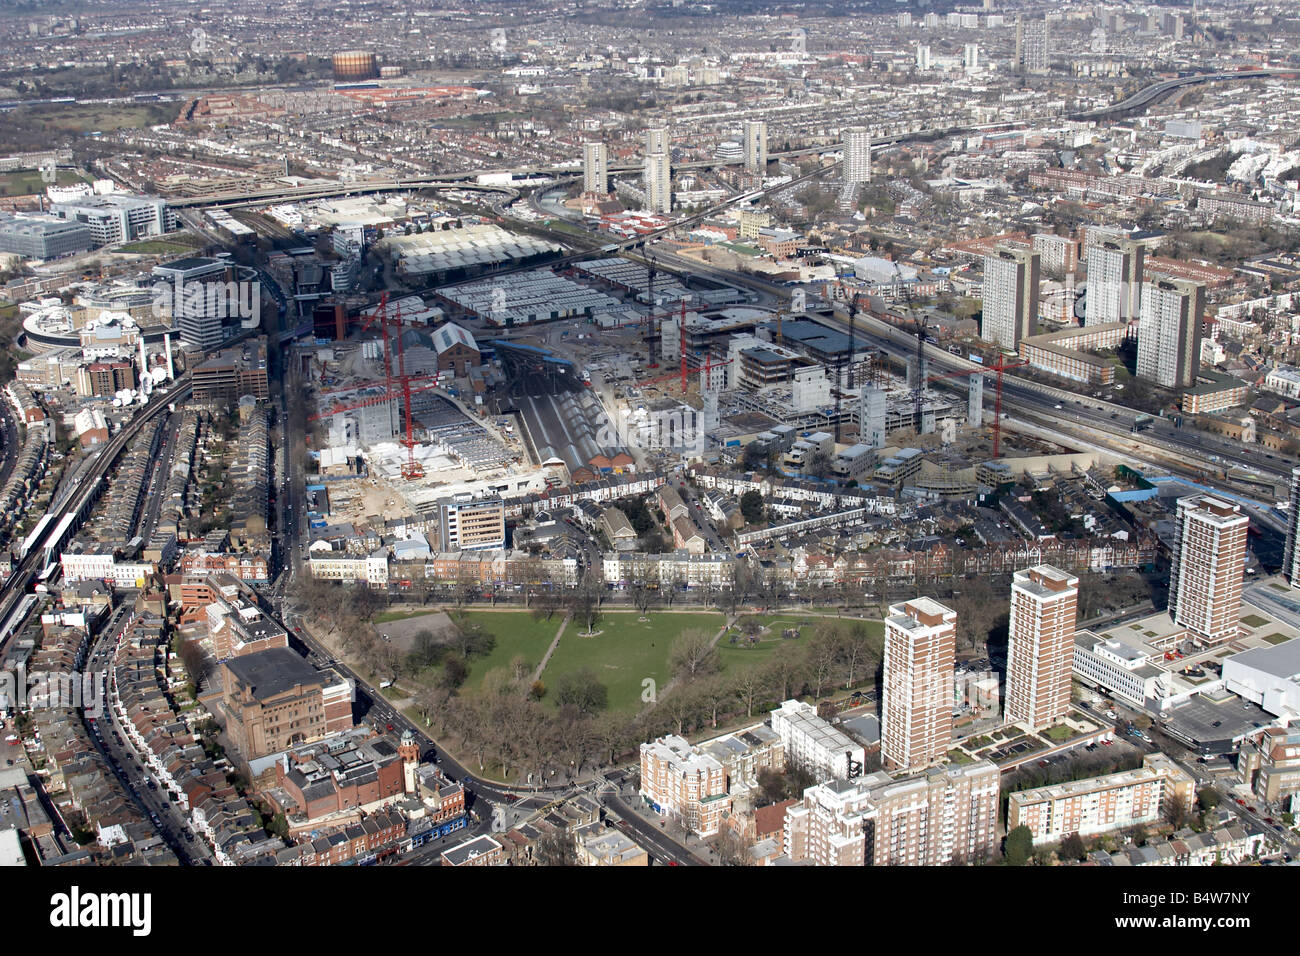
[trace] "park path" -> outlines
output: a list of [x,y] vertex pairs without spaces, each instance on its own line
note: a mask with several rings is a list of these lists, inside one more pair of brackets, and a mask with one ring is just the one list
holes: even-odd
[[712,640],[710,644],[710,648],[715,648],[720,640],[739,618],[740,614],[732,614],[724,617],[724,623]]
[[554,638],[541,661],[536,668],[532,677],[532,684],[540,680],[541,676],[551,657],[557,648],[560,640],[570,620],[570,616],[566,615],[562,620],[556,633]]
[[[724,623],[709,643],[711,648],[716,648],[720,640],[740,616],[738,613],[724,616]],[[667,695],[679,682],[678,677],[674,676],[658,691],[658,696]],[[642,713],[655,705],[653,701],[642,709]]]

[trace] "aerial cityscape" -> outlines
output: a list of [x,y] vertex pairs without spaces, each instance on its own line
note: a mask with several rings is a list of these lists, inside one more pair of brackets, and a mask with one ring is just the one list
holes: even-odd
[[1300,850],[1300,8],[1280,0],[1166,2],[654,0],[287,0],[0,0],[0,863],[11,866],[723,866],[1248,867],[1295,865]]

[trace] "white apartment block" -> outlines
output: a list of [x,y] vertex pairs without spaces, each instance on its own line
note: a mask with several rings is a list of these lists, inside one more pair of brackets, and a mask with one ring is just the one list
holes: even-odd
[[663,152],[647,153],[644,162],[644,187],[647,211],[659,214],[669,214],[672,208],[671,173],[668,154]]
[[1283,555],[1282,572],[1293,588],[1300,587],[1300,467],[1292,468],[1289,498],[1290,507],[1287,516],[1287,530]]
[[1130,239],[1105,237],[1095,244],[1089,244],[1086,250],[1087,278],[1087,291],[1086,304],[1088,325],[1132,321],[1138,318],[1140,312],[1145,256],[1145,246]]
[[586,142],[583,147],[583,159],[584,193],[605,194],[609,192],[609,177],[606,144],[599,142]]
[[85,580],[106,580],[112,578],[115,559],[112,548],[96,548],[85,552],[63,552],[60,556],[63,580],[68,583],[72,583]]
[[768,155],[767,132],[767,122],[748,120],[743,125],[744,167],[746,171],[761,174],[766,170]]
[[167,209],[165,200],[159,198],[112,194],[86,197],[52,204],[51,211],[61,218],[86,224],[90,230],[92,241],[97,245],[126,242],[149,236],[161,235],[176,227],[178,220],[176,213]]
[[1157,686],[1161,681],[1163,672],[1149,663],[1147,655],[1133,646],[1117,640],[1107,640],[1088,631],[1080,631],[1076,634],[1072,665],[1073,674],[1083,682],[1101,689],[1136,708],[1144,708],[1147,702],[1158,697]]
[[606,584],[622,589],[634,582],[656,583],[660,586],[683,585],[690,587],[712,587],[729,590],[734,584],[736,563],[734,555],[719,553],[692,554],[686,551],[657,555],[629,551],[604,554],[602,558],[603,577]]
[[846,184],[854,184],[870,182],[872,174],[872,151],[870,130],[865,127],[850,127],[842,130],[843,154],[843,179]]
[[1039,233],[1032,236],[1032,248],[1039,253],[1042,270],[1060,273],[1074,272],[1077,267],[1077,245],[1074,238],[1047,233]]
[[1184,802],[1184,807],[1191,807],[1195,789],[1195,781],[1166,755],[1157,753],[1145,756],[1142,768],[1098,777],[1012,793],[1009,797],[1007,828],[1011,830],[1021,825],[1028,826],[1035,844],[1056,842],[1073,833],[1084,837],[1156,822],[1175,795]]
[[769,720],[772,730],[779,735],[783,743],[787,760],[809,770],[820,781],[831,779],[849,779],[861,775],[865,762],[865,749],[817,715],[815,706],[796,700],[787,700],[771,712]]
[[1284,365],[1278,365],[1267,374],[1264,380],[1263,387],[1268,390],[1285,396],[1294,399],[1300,398],[1300,369]]
[[309,563],[312,577],[323,580],[333,580],[348,583],[363,582],[372,587],[387,587],[389,578],[389,565],[387,549],[381,549],[368,556],[346,555],[330,552],[310,554]]
[[647,155],[657,153],[669,154],[670,148],[667,127],[655,127],[646,130],[646,144],[645,151]]

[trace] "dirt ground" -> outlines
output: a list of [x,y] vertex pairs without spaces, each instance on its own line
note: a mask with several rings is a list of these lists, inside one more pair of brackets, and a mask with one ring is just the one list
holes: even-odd
[[450,618],[445,612],[440,611],[394,621],[377,624],[375,630],[403,653],[408,653],[413,649],[415,635],[424,630],[430,630],[439,641],[449,638],[455,632],[455,627]]

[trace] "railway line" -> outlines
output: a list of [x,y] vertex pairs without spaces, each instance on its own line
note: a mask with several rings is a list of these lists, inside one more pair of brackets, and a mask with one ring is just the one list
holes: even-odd
[[10,638],[19,630],[26,615],[18,613],[44,568],[56,558],[59,551],[83,525],[108,475],[118,458],[143,427],[168,410],[170,405],[186,398],[191,390],[190,373],[186,372],[165,392],[160,393],[110,439],[87,472],[77,477],[77,484],[65,502],[45,514],[21,544],[18,566],[0,588],[0,621],[4,622],[0,637],[0,653],[4,650]]

